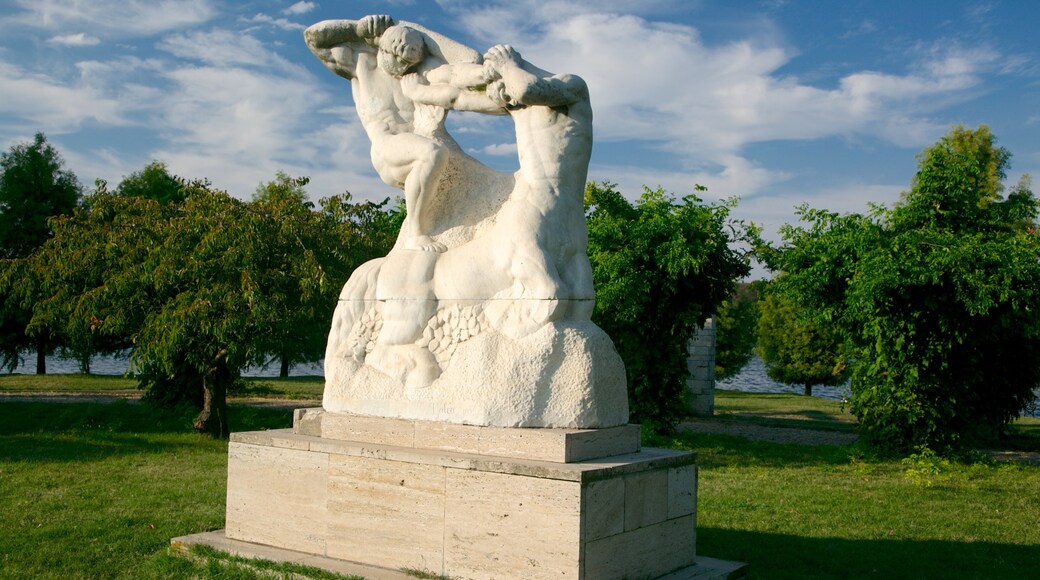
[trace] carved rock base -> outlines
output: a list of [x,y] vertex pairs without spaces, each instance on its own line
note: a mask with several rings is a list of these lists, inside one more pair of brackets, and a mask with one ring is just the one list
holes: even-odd
[[[598,428],[625,425],[628,420],[628,399],[624,366],[609,337],[592,322],[548,323],[529,336],[514,340],[500,333],[486,332],[453,345],[450,363],[431,383],[421,379],[412,385],[406,376],[391,376],[393,369],[426,368],[410,359],[423,355],[432,357],[431,353],[418,347],[375,347],[363,365],[346,356],[326,358],[326,383],[322,407],[329,411],[372,416],[504,427]],[[386,372],[377,371],[381,360]]]

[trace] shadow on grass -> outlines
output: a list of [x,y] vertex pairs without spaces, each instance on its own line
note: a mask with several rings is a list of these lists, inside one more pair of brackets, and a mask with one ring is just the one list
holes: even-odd
[[1040,545],[1013,545],[982,542],[928,541],[888,538],[853,540],[838,538],[817,538],[740,530],[700,527],[698,531],[697,552],[701,555],[750,563],[752,578],[988,578],[1021,578],[1036,577],[1040,563]]
[[837,420],[826,413],[814,410],[799,410],[795,411],[784,411],[775,413],[756,411],[733,411],[720,413],[713,418],[717,421],[744,422],[759,425],[777,427],[810,429],[830,431],[851,432],[855,431],[856,425],[852,422]]
[[696,452],[698,465],[702,468],[742,467],[753,466],[783,468],[822,465],[847,465],[850,460],[850,448],[843,446],[787,444],[751,440],[737,436],[719,434],[684,432],[668,436],[649,434],[644,430],[643,447],[660,447],[692,451]]
[[[84,403],[6,402],[0,406],[0,460],[38,460],[77,461],[123,454],[169,450],[173,447],[191,446],[204,437],[195,433],[191,425],[198,410],[189,408],[164,409],[145,404],[130,404],[124,400],[108,404]],[[291,427],[292,412],[288,410],[230,406],[229,422],[233,431],[244,431]],[[187,438],[175,442],[166,437],[159,443],[150,434],[184,434]]]

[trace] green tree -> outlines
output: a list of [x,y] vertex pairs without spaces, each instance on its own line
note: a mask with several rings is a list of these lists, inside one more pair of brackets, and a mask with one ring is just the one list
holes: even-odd
[[16,144],[7,152],[0,154],[0,261],[0,341],[0,366],[12,370],[18,363],[21,350],[36,350],[36,373],[46,374],[46,355],[58,345],[46,332],[31,337],[25,332],[36,297],[31,291],[36,287],[25,278],[33,273],[16,264],[32,253],[53,234],[47,218],[69,213],[76,207],[83,191],[75,175],[64,166],[64,162],[57,150],[48,143],[43,133],[37,133],[31,143]]
[[901,451],[921,444],[941,450],[1000,433],[1030,400],[1040,374],[1040,243],[1036,231],[1037,202],[1025,179],[1004,199],[1003,183],[1010,154],[998,145],[988,129],[984,125],[974,130],[957,127],[919,156],[919,166],[911,187],[894,208],[875,207],[869,215],[843,215],[802,207],[800,213],[807,226],[784,228],[785,245],[777,264],[783,272],[777,286],[803,309],[835,325],[853,349],[852,410],[858,417],[865,442],[884,448]]
[[190,189],[185,187],[185,181],[169,172],[165,163],[158,161],[152,161],[141,170],[125,176],[116,188],[116,194],[129,197],[140,197],[152,199],[162,204],[183,202],[187,193]]
[[756,344],[758,319],[758,296],[760,283],[749,283],[743,282],[738,284],[735,292],[721,304],[713,317],[716,334],[715,375],[718,380],[734,376],[742,370],[753,356]]
[[350,203],[350,194],[322,199],[320,212],[308,201],[305,187],[310,180],[306,177],[293,178],[280,170],[273,181],[258,186],[251,205],[255,211],[271,218],[265,251],[283,274],[271,276],[268,300],[283,315],[270,317],[272,324],[261,336],[268,344],[263,348],[279,362],[279,375],[286,378],[292,365],[320,360],[324,355],[332,314],[339,291],[353,270],[366,261],[387,254],[396,239],[401,224],[394,212],[385,210],[386,203]]
[[52,220],[55,235],[23,265],[28,271],[44,273],[38,281],[45,297],[35,306],[29,328],[34,332],[55,332],[92,347],[130,347],[131,360],[150,401],[170,405],[189,402],[202,407],[195,427],[216,436],[227,435],[226,394],[245,366],[264,363],[269,353],[284,347],[286,328],[295,327],[312,360],[322,352],[337,293],[356,265],[388,249],[399,218],[374,203],[351,204],[346,196],[325,199],[319,212],[290,195],[254,202],[241,202],[198,181],[183,184],[183,201],[160,202],[153,196],[111,194],[102,184],[73,215]]
[[843,351],[843,340],[840,335],[826,325],[811,321],[804,321],[791,301],[782,296],[770,293],[759,302],[760,316],[758,326],[758,352],[766,366],[767,376],[780,383],[803,385],[805,396],[812,396],[812,385],[839,385],[847,379],[847,366]]
[[753,241],[758,232],[730,219],[729,213],[735,202],[705,204],[692,194],[678,201],[661,190],[646,189],[635,205],[623,197],[611,183],[589,184],[585,195],[589,236],[589,249],[597,295],[593,320],[611,336],[626,366],[631,411],[634,419],[651,423],[656,429],[669,429],[686,413],[687,347],[697,328],[732,293],[736,281],[749,273],[749,254],[734,248],[736,242]]
[[275,179],[269,182],[259,184],[253,195],[253,202],[275,201],[288,199],[296,202],[302,206],[314,207],[308,203],[308,198],[305,188],[309,181],[308,176],[294,178],[283,171],[277,170]]

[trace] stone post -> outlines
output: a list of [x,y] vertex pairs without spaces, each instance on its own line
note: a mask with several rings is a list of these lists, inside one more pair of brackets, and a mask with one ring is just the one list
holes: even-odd
[[716,336],[713,318],[708,318],[689,343],[688,350],[689,354],[688,363],[689,375],[687,383],[690,394],[690,410],[694,416],[709,417],[713,415],[714,409],[715,374],[714,370],[715,362],[715,340]]

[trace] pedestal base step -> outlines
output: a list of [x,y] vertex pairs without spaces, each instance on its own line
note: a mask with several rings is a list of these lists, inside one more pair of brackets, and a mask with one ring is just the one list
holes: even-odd
[[[240,557],[298,564],[317,568],[340,574],[361,576],[369,580],[414,580],[415,576],[402,571],[384,568],[254,543],[230,539],[226,537],[223,530],[207,532],[174,538],[170,542],[174,548],[186,552],[194,545],[205,545]],[[748,574],[748,564],[698,556],[693,565],[663,576],[660,580],[736,580],[746,578]]]

